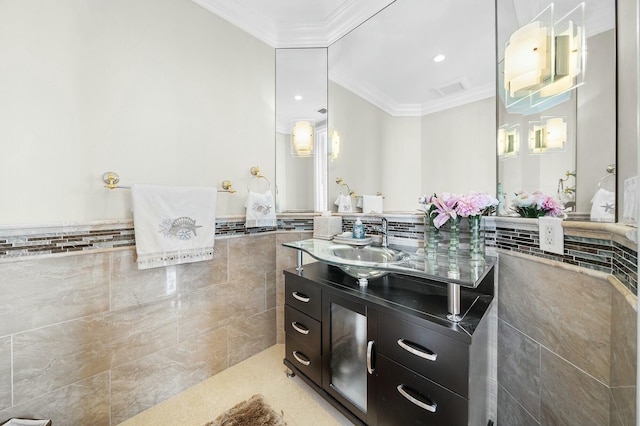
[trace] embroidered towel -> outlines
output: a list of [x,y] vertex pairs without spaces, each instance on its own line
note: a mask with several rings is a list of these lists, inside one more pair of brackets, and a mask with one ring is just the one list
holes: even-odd
[[591,213],[590,217],[591,221],[606,222],[613,222],[615,218],[615,193],[602,188],[600,188],[595,194],[591,201],[592,203]]
[[194,262],[212,259],[215,233],[215,209],[217,193],[216,188],[166,186],[137,184],[132,186],[132,198],[138,269],[143,269]]
[[351,196],[347,195],[340,194],[336,200],[334,204],[339,207],[338,208],[338,212],[345,213],[353,212],[352,211],[352,209]]
[[261,194],[250,191],[245,204],[246,210],[246,216],[245,227],[277,227],[273,196],[270,190]]

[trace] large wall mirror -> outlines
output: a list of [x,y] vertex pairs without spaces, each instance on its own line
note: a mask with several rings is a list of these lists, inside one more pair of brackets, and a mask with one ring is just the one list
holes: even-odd
[[555,197],[564,204],[568,217],[583,220],[614,222],[616,201],[616,58],[615,0],[535,0],[497,0],[498,97],[499,113],[498,146],[498,187],[506,199],[501,214],[509,214],[510,200],[517,191],[539,191]]
[[276,208],[278,212],[305,212],[325,210],[326,201],[327,139],[327,48],[291,48],[289,49],[276,49]]

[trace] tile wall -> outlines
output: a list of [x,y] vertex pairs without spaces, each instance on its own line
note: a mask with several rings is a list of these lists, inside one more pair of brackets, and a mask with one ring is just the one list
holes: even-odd
[[[0,310],[0,377],[11,379],[0,381],[0,422],[15,416],[53,418],[56,425],[114,425],[283,339],[284,279],[281,270],[296,266],[296,251],[281,246],[283,242],[312,237],[313,217],[292,214],[278,219],[278,228],[244,228],[244,217],[219,219],[214,255],[211,261],[144,271],[135,268],[133,224],[116,222],[83,226],[58,226],[23,229],[0,229],[0,289],[4,297]],[[537,249],[537,227],[523,219],[514,224],[494,218],[485,221],[486,247],[499,253],[498,414],[499,424],[537,425],[556,424],[593,424],[628,425],[635,416],[635,337],[635,312],[631,302],[637,293],[637,248],[623,236],[604,227],[566,228],[564,255],[550,255]],[[424,230],[420,215],[388,216],[390,239],[420,242]],[[369,233],[379,233],[380,217],[361,217]],[[357,217],[345,215],[342,228],[349,231]],[[587,275],[575,266],[593,271]],[[561,269],[555,261],[571,266]]]
[[53,425],[114,425],[275,344],[278,338],[276,324],[282,317],[281,288],[281,270],[277,273],[276,265],[285,263],[279,257],[291,257],[279,243],[281,231],[287,239],[310,238],[313,221],[294,219],[281,219],[278,226],[287,231],[244,229],[244,221],[218,222],[213,260],[141,271],[136,267],[132,224],[113,224],[9,230],[0,230],[0,289],[3,295],[0,318],[0,424],[12,417],[53,419]]

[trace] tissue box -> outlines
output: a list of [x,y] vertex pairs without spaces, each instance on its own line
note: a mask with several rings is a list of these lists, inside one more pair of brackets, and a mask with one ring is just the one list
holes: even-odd
[[315,216],[314,219],[313,238],[325,239],[330,240],[334,236],[338,234],[342,233],[342,216]]

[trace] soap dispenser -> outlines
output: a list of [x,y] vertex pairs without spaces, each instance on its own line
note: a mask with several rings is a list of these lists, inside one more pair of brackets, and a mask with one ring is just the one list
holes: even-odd
[[365,237],[365,230],[364,226],[359,218],[358,218],[353,227],[353,232],[352,234],[354,239],[364,239]]

